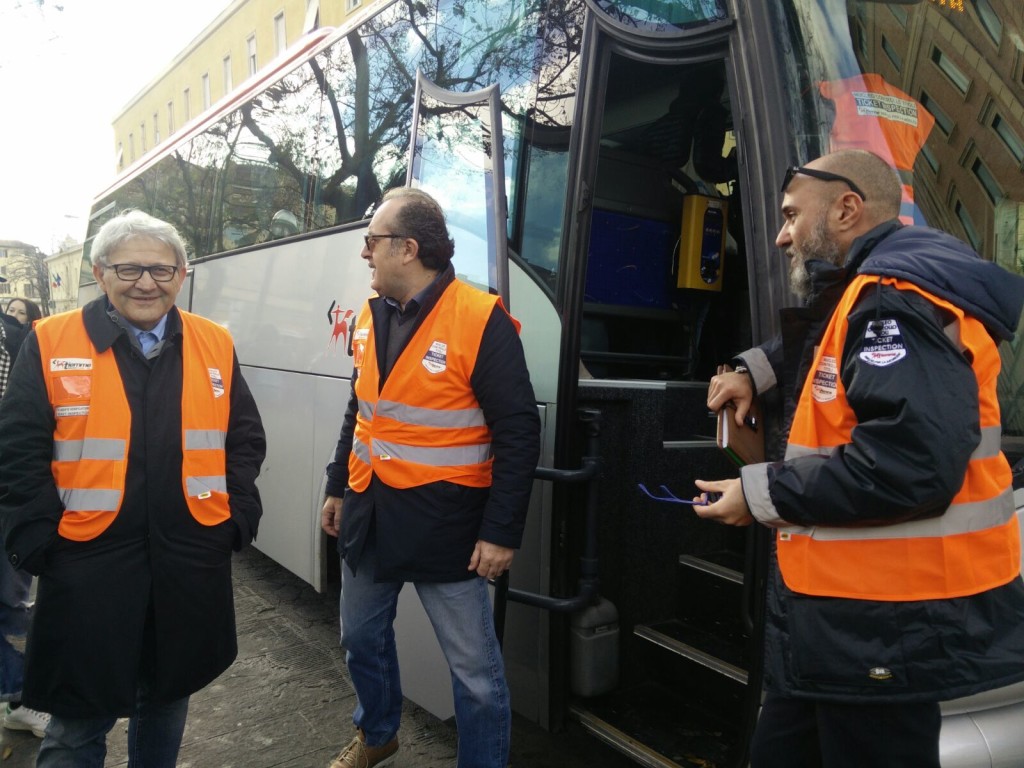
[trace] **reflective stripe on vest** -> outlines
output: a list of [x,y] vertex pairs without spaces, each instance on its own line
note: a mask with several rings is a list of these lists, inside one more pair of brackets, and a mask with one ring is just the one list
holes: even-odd
[[[958,344],[968,352],[979,387],[980,442],[970,459],[964,481],[948,509],[939,517],[884,526],[851,528],[791,526],[777,530],[779,567],[786,585],[795,592],[811,595],[889,601],[940,599],[970,595],[1008,583],[1020,574],[1020,532],[1014,513],[1010,468],[1000,449],[1001,431],[996,382],[1000,365],[998,349],[982,324],[958,308],[911,283],[891,278],[880,278],[885,285],[914,292],[957,316]],[[851,282],[838,305],[815,356],[797,406],[785,459],[814,455],[828,456],[850,441],[856,421],[839,374],[847,329],[846,319],[865,287],[877,285],[878,276],[860,275]],[[835,377],[835,397],[823,403],[814,399],[815,376]]]
[[[56,415],[51,470],[65,510],[57,530],[62,537],[80,542],[95,538],[111,525],[123,502],[131,433],[131,413],[113,351],[96,352],[84,327],[81,309],[48,318],[36,326],[47,396]],[[225,521],[230,515],[226,490],[224,443],[229,412],[228,396],[233,365],[233,349],[229,333],[217,325],[187,313],[181,313],[184,338],[182,411],[183,427],[183,482],[190,511],[198,521],[210,525]],[[102,397],[92,398],[92,392],[102,393]]]
[[360,371],[355,386],[358,407],[352,448],[349,459],[349,486],[358,492],[367,489],[372,473],[393,488],[408,488],[442,480],[467,486],[488,487],[491,482],[491,435],[470,383],[484,329],[498,299],[455,280],[449,285],[402,351],[381,391],[374,331],[368,303],[361,310],[353,334],[354,361]]

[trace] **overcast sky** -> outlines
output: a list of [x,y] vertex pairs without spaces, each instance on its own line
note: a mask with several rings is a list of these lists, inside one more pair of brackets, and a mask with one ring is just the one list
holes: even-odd
[[116,174],[112,118],[141,90],[230,3],[225,0],[42,0],[0,0],[0,94],[4,110],[0,118],[0,240],[19,240],[52,253],[68,234],[80,241],[84,235],[91,198],[110,183]]

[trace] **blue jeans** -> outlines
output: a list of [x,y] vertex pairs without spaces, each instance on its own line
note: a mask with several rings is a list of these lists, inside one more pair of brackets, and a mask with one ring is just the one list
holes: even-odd
[[31,574],[14,569],[4,556],[0,565],[0,701],[20,701],[22,689],[24,661],[22,653],[11,644],[8,637],[25,637],[30,617],[30,605],[28,601],[32,578]]
[[[511,707],[501,651],[496,638],[486,580],[476,577],[463,581],[447,583],[413,583],[451,670],[458,739],[458,768],[507,768],[511,731]],[[348,668],[358,698],[353,723],[365,732],[367,743],[373,747],[388,743],[396,734],[400,724],[402,697],[393,624],[402,582],[374,582],[376,552],[369,542],[361,557],[357,576],[342,562],[341,628]]]
[[[128,768],[174,768],[186,722],[189,697],[168,703],[156,704],[141,702],[137,711],[129,720],[128,739]],[[116,717],[66,718],[53,715],[39,749],[36,768],[103,768],[106,754],[106,736],[116,723]]]

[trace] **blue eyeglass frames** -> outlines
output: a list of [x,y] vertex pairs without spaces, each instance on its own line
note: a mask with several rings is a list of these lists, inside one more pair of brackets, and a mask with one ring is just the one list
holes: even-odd
[[659,490],[663,495],[659,496],[652,493],[648,489],[643,483],[638,483],[638,488],[648,497],[656,501],[697,506],[704,506],[717,501],[722,497],[717,493],[704,493],[705,499],[700,501],[696,501],[678,498],[664,485],[659,486]]

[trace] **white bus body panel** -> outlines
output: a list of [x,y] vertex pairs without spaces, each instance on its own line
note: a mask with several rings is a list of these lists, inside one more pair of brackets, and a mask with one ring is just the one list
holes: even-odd
[[268,454],[258,481],[264,512],[255,546],[314,587],[321,590],[321,537],[319,524],[324,471],[333,454],[349,395],[352,364],[347,352],[347,323],[370,294],[368,267],[360,255],[363,229],[263,248],[194,264],[192,279],[192,310],[230,329],[243,373],[254,395],[266,429]]

